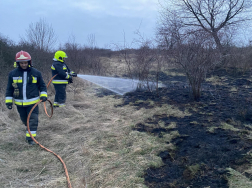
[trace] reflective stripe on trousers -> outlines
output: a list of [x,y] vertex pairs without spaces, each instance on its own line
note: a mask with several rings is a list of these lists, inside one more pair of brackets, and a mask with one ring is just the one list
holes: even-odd
[[[38,117],[39,109],[37,105],[33,111],[32,111],[29,122],[29,127],[32,134],[36,136],[36,133],[38,125]],[[26,127],[27,125],[27,121],[28,113],[29,115],[31,108],[32,110],[33,105],[27,107],[23,107],[17,106],[17,109],[19,113],[20,117],[22,121],[25,125]],[[26,129],[26,140],[32,140],[32,139],[29,134],[27,128]],[[27,134],[28,132],[28,136]]]

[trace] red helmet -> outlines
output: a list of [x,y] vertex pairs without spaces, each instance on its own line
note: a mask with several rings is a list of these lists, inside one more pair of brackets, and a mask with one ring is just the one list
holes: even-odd
[[31,65],[31,57],[29,53],[21,50],[21,51],[17,53],[15,58],[17,63],[20,62],[24,61],[28,61],[29,65]]

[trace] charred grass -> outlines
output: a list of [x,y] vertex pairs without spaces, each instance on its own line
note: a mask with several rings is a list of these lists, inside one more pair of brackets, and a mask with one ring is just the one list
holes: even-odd
[[[170,104],[174,108],[168,111],[177,113],[170,115],[165,108],[164,113],[150,117],[143,122],[136,124],[133,129],[142,132],[146,132],[154,136],[166,139],[168,134],[167,144],[171,144],[175,147],[171,150],[166,150],[159,153],[164,163],[161,167],[157,168],[150,167],[145,172],[145,184],[149,187],[173,187],[177,188],[198,187],[251,187],[251,162],[252,158],[251,153],[252,146],[251,133],[252,114],[251,113],[251,89],[250,74],[233,75],[231,70],[221,69],[208,76],[202,88],[202,95],[200,101],[193,101],[188,88],[183,79],[175,84],[171,84],[172,79],[168,76],[163,75],[164,79],[170,87],[160,89],[158,96],[148,92],[144,94],[138,93],[130,94],[126,97],[125,104],[129,102],[135,105],[137,109],[146,108],[151,109],[149,99],[155,101],[153,106],[158,105]],[[180,116],[174,107],[178,109],[186,115]],[[176,136],[172,138],[170,136],[171,132],[176,132]]]

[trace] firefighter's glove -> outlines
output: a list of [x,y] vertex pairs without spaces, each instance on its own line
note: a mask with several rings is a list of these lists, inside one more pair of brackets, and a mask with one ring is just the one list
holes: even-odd
[[73,83],[73,80],[71,75],[68,80],[69,83]]
[[12,109],[12,104],[8,103],[6,103],[7,108],[10,110]]
[[47,97],[40,97],[40,100],[42,100],[42,102],[46,102],[47,101]]

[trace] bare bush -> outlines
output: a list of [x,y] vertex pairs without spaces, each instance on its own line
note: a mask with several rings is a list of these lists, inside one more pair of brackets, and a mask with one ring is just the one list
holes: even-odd
[[88,46],[86,46],[84,52],[85,50],[86,57],[85,55],[86,63],[90,73],[93,75],[104,75],[105,71],[106,68],[103,65],[99,56],[98,52],[98,48],[96,47],[96,43],[95,36],[96,35],[92,34],[88,36]]
[[98,75],[104,75],[106,71],[106,68],[101,61],[100,56],[100,49],[96,47],[94,34],[89,37],[89,45],[87,46],[82,47],[77,43],[75,42],[75,38],[73,37],[72,36],[71,40],[62,47],[62,51],[63,50],[67,53],[68,57],[67,61],[72,64],[71,65],[71,69],[75,70],[75,72],[79,73],[81,72],[85,74]]
[[227,69],[228,67],[232,67],[233,69],[233,73],[235,74],[239,74],[239,73],[243,74],[250,70],[252,66],[252,60],[251,62],[252,56],[252,49],[250,46],[246,47],[243,47],[239,48],[235,46],[231,46],[233,47],[230,47],[230,54],[227,56],[226,57],[227,64],[226,65]]
[[14,50],[14,45],[12,41],[6,38],[0,36],[0,67],[1,65],[0,76],[1,81],[0,84],[0,93],[4,93],[6,88],[8,78],[8,74],[13,68],[13,64],[15,60],[15,56],[16,52]]
[[85,61],[86,67],[86,72],[93,75],[104,75],[106,67],[104,67],[98,54],[97,53],[96,48],[86,48],[82,51],[85,53],[85,57],[86,63]]
[[220,62],[220,53],[216,48],[215,42],[210,34],[205,32],[202,30],[194,31],[196,30],[185,30],[183,22],[179,18],[175,17],[166,17],[166,22],[163,22],[163,25],[158,28],[158,33],[157,38],[159,42],[159,48],[163,49],[166,59],[168,63],[174,63],[182,67],[187,77],[192,90],[193,95],[195,100],[199,99],[201,94],[201,86],[206,76],[207,71],[208,72]]
[[182,67],[187,77],[195,100],[199,99],[201,95],[201,85],[205,79],[206,75],[216,64],[220,59],[220,55],[214,47],[212,40],[209,40],[208,36],[201,32],[188,32],[188,34],[179,37],[179,40],[177,40],[173,47],[168,48],[166,52],[168,62],[172,62],[177,64]]
[[140,43],[140,47],[137,49],[133,49],[125,48],[120,50],[119,52],[119,56],[122,62],[126,63],[126,67],[127,67],[126,73],[131,79],[135,79],[140,81],[138,85],[138,89],[139,89],[143,88],[149,90],[147,91],[152,91],[157,90],[159,82],[159,73],[161,69],[162,60],[162,56],[160,55],[159,51],[150,40],[142,40],[138,43]]

